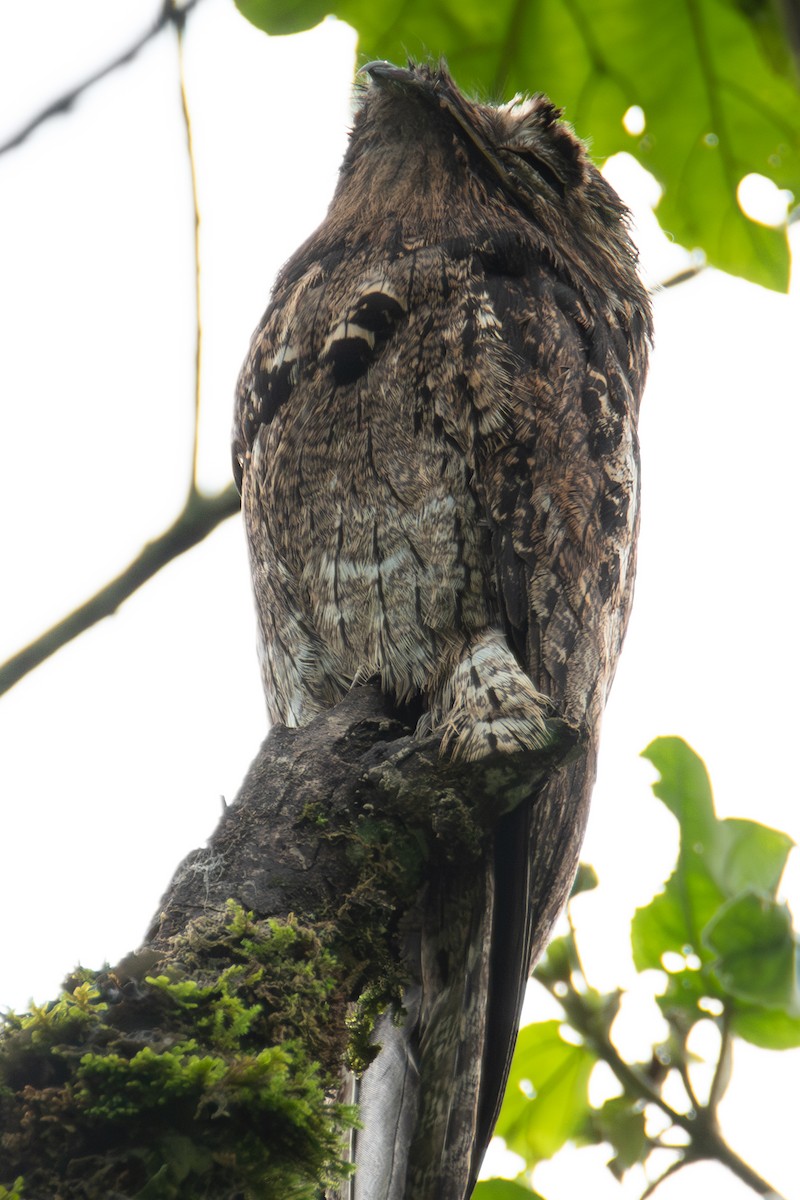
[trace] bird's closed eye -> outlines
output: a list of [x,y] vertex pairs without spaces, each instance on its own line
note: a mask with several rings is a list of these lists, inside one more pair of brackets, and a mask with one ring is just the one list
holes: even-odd
[[540,178],[562,198],[567,194],[564,182],[551,167],[529,149],[514,147],[509,147],[509,152],[532,168]]

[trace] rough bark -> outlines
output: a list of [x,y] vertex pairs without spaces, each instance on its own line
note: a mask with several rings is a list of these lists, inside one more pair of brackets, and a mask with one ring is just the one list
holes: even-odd
[[[377,688],[360,687],[304,729],[273,728],[206,848],[192,851],[178,868],[142,946],[110,970],[77,973],[58,1002],[9,1021],[0,1049],[0,1186],[25,1177],[24,1200],[106,1197],[312,1197],[341,1177],[340,1142],[351,1116],[332,1101],[344,1064],[362,1070],[376,1051],[370,1037],[376,1016],[416,994],[420,940],[432,923],[430,905],[440,905],[442,879],[478,880],[497,822],[578,751],[571,732],[554,720],[552,751],[456,768],[441,758],[436,740],[413,740],[411,723],[390,709]],[[540,826],[541,894],[562,895],[571,881],[583,813],[551,812]]]

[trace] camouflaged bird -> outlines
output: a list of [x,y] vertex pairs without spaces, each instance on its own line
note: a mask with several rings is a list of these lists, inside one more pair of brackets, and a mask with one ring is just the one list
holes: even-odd
[[[639,489],[636,423],[649,349],[650,313],[620,201],[546,97],[536,96],[496,107],[470,101],[457,89],[444,66],[370,64],[336,191],[324,222],[282,269],[238,382],[233,466],[242,497],[258,615],[263,678],[270,720],[297,727],[338,701],[354,683],[376,678],[389,696],[422,711],[419,729],[440,736],[444,755],[461,760],[536,751],[546,742],[545,718],[554,712],[578,730],[586,750],[500,823],[487,850],[484,878],[460,897],[440,897],[424,931],[418,988],[405,999],[409,1017],[397,1035],[384,1023],[387,1047],[365,1078],[365,1096],[383,1092],[365,1120],[352,1195],[367,1200],[462,1200],[472,1188],[500,1103],[532,952],[539,952],[564,899],[565,886],[548,890],[548,870],[530,874],[531,849],[545,813],[560,822],[550,857],[566,856],[573,872],[594,776],[599,723],[626,626],[634,575]],[[417,1092],[410,1117],[399,1097],[405,1087]]]

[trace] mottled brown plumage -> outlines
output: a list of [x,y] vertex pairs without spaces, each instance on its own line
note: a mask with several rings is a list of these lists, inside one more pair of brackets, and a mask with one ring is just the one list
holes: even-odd
[[[441,736],[445,754],[466,759],[538,749],[545,741],[544,717],[555,712],[580,731],[586,751],[497,829],[480,884],[460,892],[457,880],[438,901],[441,941],[455,943],[435,961],[436,929],[428,928],[420,955],[421,998],[405,1034],[423,1095],[407,1163],[381,1196],[452,1200],[468,1194],[496,1116],[532,947],[540,947],[564,897],[545,893],[526,867],[540,814],[563,811],[563,837],[552,853],[576,857],[594,768],[599,722],[626,625],[633,581],[639,486],[636,420],[646,367],[651,320],[620,202],[547,99],[540,96],[495,108],[465,99],[445,69],[372,63],[336,192],[324,222],[282,269],[239,380],[233,462],[242,493],[259,621],[264,684],[271,720],[298,726],[341,698],[353,683],[373,677],[399,702],[421,707],[420,729]],[[469,987],[452,980],[458,957]]]

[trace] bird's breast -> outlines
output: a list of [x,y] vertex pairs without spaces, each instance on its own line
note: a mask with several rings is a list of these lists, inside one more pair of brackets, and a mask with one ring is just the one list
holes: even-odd
[[278,419],[264,429],[265,511],[280,515],[271,522],[275,553],[297,583],[299,599],[340,674],[351,681],[376,675],[402,699],[424,690],[436,670],[444,645],[458,641],[465,631],[484,627],[491,618],[486,532],[470,485],[471,473],[460,449],[442,434],[426,397],[393,390],[392,380],[369,376],[354,385],[330,390],[324,398],[300,387]]

